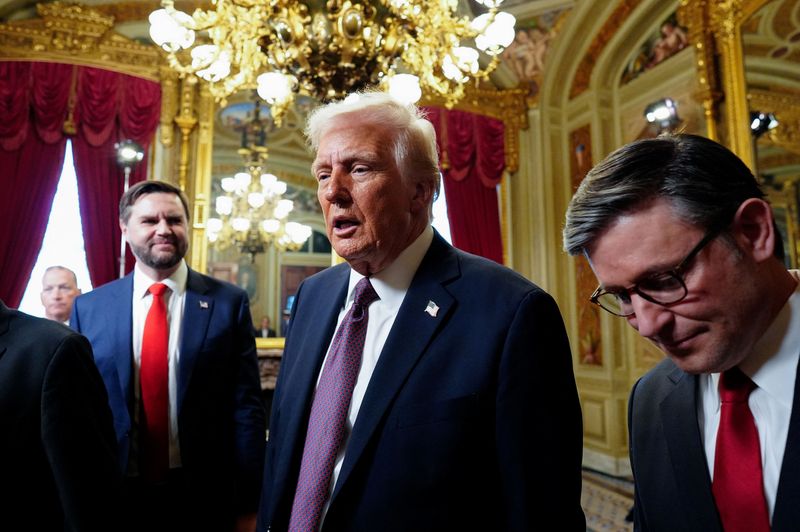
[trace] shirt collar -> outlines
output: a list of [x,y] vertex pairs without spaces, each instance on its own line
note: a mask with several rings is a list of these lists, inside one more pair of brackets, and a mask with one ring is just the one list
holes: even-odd
[[[780,403],[791,409],[793,402],[797,365],[800,358],[800,284],[795,290],[760,340],[755,344],[752,355],[747,357],[740,365],[740,369],[752,379],[755,384]],[[713,383],[716,385],[718,381],[718,373]]]
[[133,288],[135,298],[141,299],[146,296],[151,285],[157,282],[161,282],[167,286],[173,294],[180,295],[185,291],[186,284],[188,277],[188,268],[184,260],[182,260],[175,272],[167,278],[161,281],[157,281],[149,277],[140,267],[138,261],[134,268],[133,277]]
[[[432,226],[428,225],[423,231],[408,247],[403,250],[391,264],[370,278],[370,282],[383,303],[385,303],[394,308],[399,308],[418,268],[429,248],[433,239],[434,234]],[[345,303],[349,304],[353,299],[355,286],[364,276],[352,269],[350,274],[347,298]]]

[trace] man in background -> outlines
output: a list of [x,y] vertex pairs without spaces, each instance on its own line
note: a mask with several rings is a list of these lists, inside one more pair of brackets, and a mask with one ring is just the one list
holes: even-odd
[[639,141],[620,148],[588,173],[569,205],[563,247],[571,254],[585,254],[600,284],[590,300],[610,313],[621,317],[669,356],[634,385],[629,404],[630,455],[635,481],[635,526],[637,530],[755,532],[797,530],[800,517],[800,399],[797,375],[800,353],[800,295],[797,271],[787,271],[782,261],[781,238],[774,225],[772,211],[749,168],[731,152],[713,141],[693,135],[677,135]]
[[117,450],[111,414],[103,382],[93,362],[91,347],[84,337],[59,324],[9,309],[0,300],[0,438],[0,529],[10,531],[36,531],[103,532],[118,528],[112,524],[118,520],[121,475],[117,466]]
[[45,316],[49,319],[69,325],[69,318],[72,310],[73,300],[82,292],[77,286],[77,277],[73,271],[63,266],[51,266],[46,269],[42,281],[41,301],[45,309]]
[[263,464],[266,429],[248,299],[244,291],[232,285],[190,270],[183,259],[187,251],[188,204],[181,190],[167,183],[149,180],[132,186],[120,200],[120,227],[137,261],[133,273],[76,299],[70,324],[91,341],[97,365],[108,390],[120,452],[120,466],[125,475],[128,512],[119,519],[134,523],[134,529],[149,532],[165,530],[220,532],[254,530]]
[[256,331],[256,337],[261,337],[265,338],[272,337],[276,337],[275,330],[270,327],[271,324],[269,316],[265,315],[261,318],[260,327]]
[[582,439],[581,416],[568,341],[557,306],[549,295],[517,274],[493,262],[457,251],[431,228],[431,206],[440,184],[434,127],[412,106],[404,106],[385,94],[373,93],[322,107],[309,120],[307,132],[316,157],[312,167],[329,238],[337,254],[348,261],[304,280],[296,294],[274,401],[258,530],[358,531],[533,530],[545,523],[557,530],[585,532],[585,520],[580,506]]

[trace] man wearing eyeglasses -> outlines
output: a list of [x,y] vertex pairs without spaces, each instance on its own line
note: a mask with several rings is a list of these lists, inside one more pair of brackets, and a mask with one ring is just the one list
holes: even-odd
[[637,141],[614,152],[587,175],[569,205],[564,232],[564,247],[571,255],[585,254],[600,284],[590,300],[613,315],[620,316],[669,356],[634,385],[629,404],[630,453],[636,488],[635,523],[636,530],[743,531],[796,530],[800,519],[800,396],[795,392],[800,344],[800,296],[797,271],[787,271],[782,260],[782,244],[768,203],[749,169],[727,149],[707,139],[687,134]]

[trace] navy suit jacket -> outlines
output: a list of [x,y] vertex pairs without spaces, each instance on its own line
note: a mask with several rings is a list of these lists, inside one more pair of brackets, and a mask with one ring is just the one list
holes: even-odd
[[[666,359],[634,385],[629,404],[629,424],[631,461],[635,480],[635,530],[652,531],[674,531],[723,532],[711,489],[711,482],[697,418],[698,377],[681,371],[670,359]],[[796,531],[800,525],[800,397],[800,375],[797,376],[792,412],[771,527],[774,532]]]
[[[265,443],[265,419],[248,300],[244,291],[232,285],[189,270],[180,344],[177,404],[181,463],[189,485],[198,493],[198,508],[205,501],[224,512],[240,514],[255,511],[258,504]],[[132,312],[133,274],[103,286],[75,299],[70,321],[72,327],[86,336],[92,344],[95,360],[107,388],[120,452],[120,467],[124,473],[128,465],[134,396],[132,372]]]
[[[585,531],[585,520],[580,506],[582,439],[582,423],[568,343],[560,313],[551,297],[519,275],[492,262],[457,251],[436,235],[408,290],[372,376],[350,438],[343,464],[323,526],[323,531],[531,530],[551,521],[555,529]],[[258,531],[287,529],[316,381],[346,296],[350,267],[344,263],[307,279],[298,289],[274,399]],[[424,310],[431,301],[440,308],[434,317]]]
[[26,315],[7,308],[0,300],[0,529],[11,531],[49,532],[58,531],[106,531],[117,518],[121,476],[116,466],[117,454],[111,416],[101,378],[92,360],[91,348],[86,339],[59,323]]

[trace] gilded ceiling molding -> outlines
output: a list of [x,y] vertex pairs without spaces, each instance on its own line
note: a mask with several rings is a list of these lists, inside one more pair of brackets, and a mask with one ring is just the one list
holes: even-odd
[[589,88],[594,67],[596,63],[606,46],[635,9],[640,4],[642,0],[621,0],[615,9],[606,20],[604,24],[596,34],[580,63],[572,81],[569,98],[572,99],[584,92]]
[[115,19],[96,10],[79,4],[56,2],[37,4],[37,12],[40,18],[12,22],[0,25],[0,60],[28,60],[47,61],[95,67],[133,75],[154,81],[160,81],[159,68],[165,62],[155,47],[141,44],[118,34],[113,30]]
[[[476,88],[472,85],[468,85],[463,99],[458,102],[453,108],[498,119],[504,123],[505,159],[507,172],[514,174],[518,169],[520,153],[519,142],[519,131],[528,128],[527,101],[527,88],[499,89]],[[419,105],[445,107],[445,99],[424,97]]]

